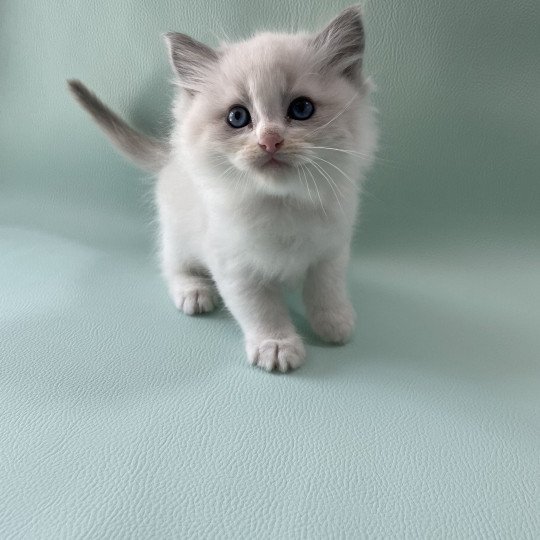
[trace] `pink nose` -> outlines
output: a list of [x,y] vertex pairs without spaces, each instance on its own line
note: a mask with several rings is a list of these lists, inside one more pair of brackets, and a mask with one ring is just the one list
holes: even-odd
[[272,133],[265,133],[260,137],[259,142],[259,146],[264,150],[272,154],[276,152],[283,143],[283,139],[280,134]]

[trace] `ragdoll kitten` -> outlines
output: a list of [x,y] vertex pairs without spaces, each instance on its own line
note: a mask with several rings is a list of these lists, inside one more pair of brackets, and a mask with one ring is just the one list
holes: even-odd
[[144,169],[157,173],[156,201],[159,208],[162,270],[176,307],[189,315],[213,311],[219,294],[244,331],[248,362],[264,369],[285,371],[302,365],[306,355],[304,346],[292,323],[282,295],[282,285],[304,278],[303,296],[309,321],[316,334],[329,343],[345,343],[354,329],[355,313],[346,293],[346,271],[359,198],[360,180],[373,157],[376,135],[372,109],[369,102],[370,85],[363,75],[364,32],[359,7],[352,7],[344,11],[318,34],[258,34],[246,41],[211,48],[183,34],[169,33],[166,38],[178,89],[174,107],[175,127],[168,143],[135,132],[77,81],[70,81],[71,90],[120,151]]

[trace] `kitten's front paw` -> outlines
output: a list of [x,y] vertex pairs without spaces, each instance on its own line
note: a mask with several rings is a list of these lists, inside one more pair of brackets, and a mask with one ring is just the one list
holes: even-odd
[[252,340],[248,340],[246,344],[246,350],[250,364],[255,365],[267,371],[271,371],[276,369],[282,372],[297,368],[304,363],[306,356],[305,348],[299,336],[294,335],[290,337],[282,339],[265,339],[261,341]]
[[217,294],[213,287],[203,285],[196,288],[190,288],[176,287],[172,292],[172,296],[175,306],[189,316],[213,311],[218,301]]
[[311,312],[309,318],[311,326],[314,331],[323,341],[336,344],[344,344],[349,340],[354,330],[356,317],[352,306],[345,305],[338,308],[334,308],[326,310],[322,309],[315,310]]

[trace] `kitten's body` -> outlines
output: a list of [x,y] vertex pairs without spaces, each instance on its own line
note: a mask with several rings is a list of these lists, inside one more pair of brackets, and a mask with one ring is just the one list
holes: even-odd
[[[243,329],[249,361],[266,369],[286,370],[302,364],[306,353],[289,317],[281,295],[281,285],[296,282],[305,277],[304,294],[308,317],[315,331],[326,341],[345,342],[354,327],[354,312],[346,296],[345,275],[358,204],[359,178],[372,159],[376,137],[372,112],[368,99],[369,87],[360,71],[363,48],[363,32],[357,8],[350,8],[318,36],[261,34],[246,42],[226,46],[216,52],[178,33],[169,35],[172,62],[179,75],[180,90],[174,108],[176,124],[168,150],[151,140],[147,169],[159,169],[156,197],[160,217],[162,268],[176,307],[189,314],[213,310],[219,292]],[[115,118],[115,126],[107,125],[107,109],[76,82],[75,93],[125,154],[140,156],[139,139]],[[317,105],[316,113],[306,122],[294,121],[284,114],[288,103],[297,96],[310,96]],[[224,112],[237,103],[250,109],[251,123],[243,129],[234,131],[223,119]],[[281,138],[269,155],[265,137]]]

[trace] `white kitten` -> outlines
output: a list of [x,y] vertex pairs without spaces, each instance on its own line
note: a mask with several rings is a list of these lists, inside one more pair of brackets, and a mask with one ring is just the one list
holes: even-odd
[[175,305],[188,315],[214,310],[219,294],[244,331],[248,361],[267,370],[285,371],[300,366],[305,358],[305,348],[292,323],[282,296],[282,285],[304,278],[304,300],[312,329],[325,341],[339,343],[347,341],[353,331],[355,314],[346,293],[346,271],[358,204],[360,181],[374,154],[377,134],[368,95],[370,87],[362,72],[364,34],[359,7],[351,7],[340,14],[320,34],[260,34],[244,42],[223,45],[215,50],[183,34],[171,33],[166,36],[179,91],[174,105],[175,127],[168,144],[147,137],[131,129],[78,81],[69,81],[73,93],[109,136],[118,149],[143,168],[158,173],[156,196],[160,219],[162,269]]

